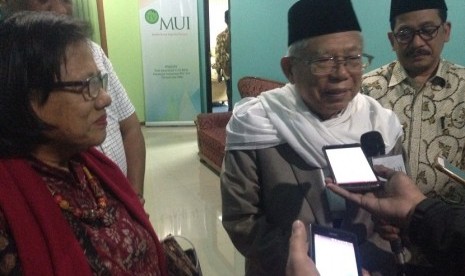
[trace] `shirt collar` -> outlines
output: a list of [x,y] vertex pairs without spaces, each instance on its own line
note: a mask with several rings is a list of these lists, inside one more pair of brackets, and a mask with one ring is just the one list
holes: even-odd
[[[388,86],[391,87],[395,86],[399,84],[408,78],[409,78],[405,70],[398,60],[390,64],[390,66],[394,66],[393,70],[392,71],[392,76],[391,78]],[[444,87],[446,83],[446,79],[448,68],[443,59],[441,59],[436,72],[435,76],[429,79],[429,83],[430,82],[434,85],[438,85],[442,87]]]
[[438,69],[435,76],[431,79],[429,80],[431,81],[433,85],[438,85],[442,87],[445,87],[447,81],[446,81],[449,69],[449,65],[442,59],[441,59],[439,64]]

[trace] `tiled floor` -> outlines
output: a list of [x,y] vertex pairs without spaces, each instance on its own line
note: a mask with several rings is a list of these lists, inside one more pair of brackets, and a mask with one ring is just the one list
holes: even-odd
[[[150,216],[151,221],[160,239],[169,234],[185,236],[193,242],[198,253],[204,276],[229,275],[244,275],[244,259],[233,246],[221,223],[221,201],[219,181],[219,176],[213,172],[200,162],[197,153],[196,131],[194,126],[188,127],[143,127],[147,150],[146,172],[144,194],[146,201],[145,207]],[[187,246],[186,242],[181,244]]]

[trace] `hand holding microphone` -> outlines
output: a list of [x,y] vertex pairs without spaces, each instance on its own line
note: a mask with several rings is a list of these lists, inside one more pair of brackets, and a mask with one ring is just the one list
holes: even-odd
[[[380,220],[377,225],[378,233],[385,239],[390,241],[391,250],[396,256],[397,263],[401,266],[401,271],[405,263],[405,259],[402,242],[398,234],[401,231],[397,228],[389,224],[385,220]],[[370,131],[362,135],[360,140],[362,149],[365,154],[369,159],[380,156],[385,155],[385,146],[383,138],[381,134],[377,131]]]

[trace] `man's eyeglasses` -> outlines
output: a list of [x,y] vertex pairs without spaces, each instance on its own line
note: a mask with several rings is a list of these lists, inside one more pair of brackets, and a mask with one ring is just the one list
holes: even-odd
[[[99,74],[95,76],[90,77],[85,80],[80,81],[58,82],[54,83],[53,89],[62,89],[66,91],[77,93],[82,93],[86,100],[91,100],[97,98],[101,90],[102,89],[107,90],[108,80],[108,74],[104,73],[105,74]],[[70,89],[70,87],[77,87],[77,89]]]
[[328,75],[333,73],[337,70],[337,66],[341,64],[344,65],[346,70],[352,73],[358,73],[362,71],[369,66],[374,57],[370,55],[366,54],[357,54],[359,55],[340,57],[329,57],[313,59],[309,59],[294,57],[292,58],[302,61],[306,65],[310,67],[311,72],[315,75]]
[[411,28],[404,28],[395,33],[394,35],[397,41],[402,44],[407,44],[411,42],[415,36],[415,35],[419,35],[423,40],[428,41],[432,40],[436,37],[438,33],[438,29],[440,28],[442,24],[435,26],[425,26],[421,28],[416,30]]

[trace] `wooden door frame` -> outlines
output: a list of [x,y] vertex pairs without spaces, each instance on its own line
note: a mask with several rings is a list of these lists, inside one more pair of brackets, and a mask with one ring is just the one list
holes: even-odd
[[108,51],[106,33],[105,20],[104,11],[103,0],[96,0],[97,6],[98,20],[100,37],[101,45],[101,47],[104,51],[107,56],[108,56]]

